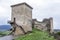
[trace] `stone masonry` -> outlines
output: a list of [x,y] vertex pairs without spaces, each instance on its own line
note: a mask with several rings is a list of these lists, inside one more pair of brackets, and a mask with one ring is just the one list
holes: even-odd
[[48,31],[46,32],[52,33],[53,31],[53,18],[46,19],[46,17],[42,22],[38,21],[35,19],[33,19],[33,28],[36,28],[43,31]]
[[11,20],[10,23],[13,28],[12,33],[12,34],[17,35],[24,34],[28,32],[32,31],[32,28],[36,28],[42,30],[43,31],[47,31],[51,33],[53,32],[53,18],[45,19],[41,22],[37,21],[36,19],[32,19],[32,10],[33,8],[26,3],[21,3],[19,4],[13,5],[11,6],[12,8]]
[[[22,31],[21,28],[20,28],[17,26],[18,25],[22,27],[22,29],[24,29],[25,32],[32,31],[32,10],[33,8],[26,3],[20,3],[20,4],[13,5],[11,6],[12,7],[11,24],[14,21],[14,18],[15,18],[15,25],[13,24],[12,27],[16,27],[16,29],[14,33],[14,35],[18,35],[18,34],[24,34]],[[16,25],[16,24],[18,24]]]

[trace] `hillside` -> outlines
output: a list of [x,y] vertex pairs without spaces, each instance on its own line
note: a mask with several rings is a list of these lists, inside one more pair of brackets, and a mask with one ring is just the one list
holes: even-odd
[[52,36],[48,36],[50,35],[46,32],[41,31],[36,29],[33,29],[32,33],[27,34],[19,37],[14,40],[54,40],[54,37]]
[[3,31],[11,29],[11,25],[0,25],[0,31]]

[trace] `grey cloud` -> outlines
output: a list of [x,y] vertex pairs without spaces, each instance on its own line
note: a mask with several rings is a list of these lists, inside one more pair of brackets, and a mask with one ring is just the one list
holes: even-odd
[[58,29],[56,28],[60,29],[59,25],[60,27],[59,23],[60,25],[59,21],[60,23],[60,3],[49,3],[49,5],[44,6],[40,6],[36,8],[36,6],[34,11],[33,9],[33,18],[37,18],[39,20],[43,20],[45,18],[53,17],[54,21],[54,29]]
[[8,20],[10,20],[6,17],[0,17],[0,25],[7,25],[8,24]]
[[[32,0],[30,1],[25,0],[25,2],[26,2],[29,4],[33,7],[33,12],[32,13],[33,13],[33,18],[37,18],[38,20],[43,20],[45,18],[53,17],[54,18],[54,28],[60,28],[59,26],[60,26],[59,24],[59,21],[60,21],[59,17],[60,18],[60,1],[57,0],[55,1],[55,0],[43,0],[44,2],[41,4],[40,3],[35,3],[37,0],[35,2],[31,2]],[[2,18],[0,22],[1,22],[1,24],[5,24],[6,23],[6,25],[8,20],[10,20],[10,17],[11,17],[11,8],[10,5],[14,4],[24,2],[24,0],[2,0],[2,1],[0,1],[0,6],[2,6],[3,8],[5,8],[6,11],[5,11],[5,13],[4,12],[0,12],[3,16],[0,16],[0,18]],[[5,16],[6,18],[4,18]],[[5,19],[5,21],[3,19]],[[3,20],[4,22],[2,22]],[[38,1],[39,1],[39,0]],[[4,14],[4,15],[3,14]],[[3,18],[2,17],[3,17]]]

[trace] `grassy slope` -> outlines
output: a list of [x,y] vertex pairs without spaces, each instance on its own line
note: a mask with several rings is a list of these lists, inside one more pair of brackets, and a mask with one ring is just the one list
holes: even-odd
[[9,31],[2,31],[4,32],[0,32],[0,36],[4,36],[9,34],[11,32]]
[[46,32],[41,31],[34,29],[33,28],[33,32],[29,34],[24,35],[15,39],[16,40],[54,40],[53,36],[49,37],[48,33]]

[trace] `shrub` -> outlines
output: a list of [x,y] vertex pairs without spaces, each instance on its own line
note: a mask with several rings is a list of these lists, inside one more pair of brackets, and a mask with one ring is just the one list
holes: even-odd
[[60,35],[60,32],[57,32],[57,35]]

